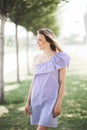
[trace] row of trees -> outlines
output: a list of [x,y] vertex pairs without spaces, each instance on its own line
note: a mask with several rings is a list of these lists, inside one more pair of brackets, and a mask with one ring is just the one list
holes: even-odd
[[58,34],[58,26],[56,22],[55,12],[57,8],[59,3],[65,0],[41,0],[43,1],[37,0],[33,0],[35,1],[29,0],[0,0],[0,17],[1,21],[0,26],[0,103],[3,103],[4,101],[4,77],[3,73],[4,59],[4,29],[5,23],[7,19],[8,18],[15,23],[16,32],[15,37],[16,45],[17,63],[17,82],[19,82],[19,65],[18,60],[19,62],[18,55],[18,38],[17,29],[18,25],[20,25],[26,28],[26,31],[31,31],[35,34],[36,34],[36,30],[42,27],[46,27],[50,28],[55,31],[56,34]]

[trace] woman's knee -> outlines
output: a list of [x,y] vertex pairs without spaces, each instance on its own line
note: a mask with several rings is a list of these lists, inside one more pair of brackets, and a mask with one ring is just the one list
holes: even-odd
[[49,129],[43,128],[38,128],[35,130],[47,130]]
[[48,127],[40,126],[39,127],[38,125],[37,130],[48,130]]

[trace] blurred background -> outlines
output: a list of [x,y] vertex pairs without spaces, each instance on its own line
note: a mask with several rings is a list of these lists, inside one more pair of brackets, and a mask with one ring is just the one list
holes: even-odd
[[70,65],[67,71],[66,89],[63,107],[63,111],[60,117],[59,125],[57,129],[66,130],[86,130],[87,128],[87,77],[87,20],[87,0],[41,0],[43,1],[37,0],[7,0],[9,1],[4,0],[0,0],[0,105],[0,130],[34,130],[34,128],[29,125],[29,119],[23,114],[24,107],[28,93],[29,86],[33,77],[34,68],[33,67],[33,60],[34,56],[40,53],[36,44],[36,32],[38,28],[46,27],[52,29],[57,37],[58,43],[65,52],[70,55],[71,59]]
[[[57,32],[58,44],[60,44],[61,48],[63,45],[65,51],[68,51],[66,50],[65,49],[66,48],[71,52],[72,50],[72,53],[78,53],[79,56],[82,56],[87,59],[86,56],[86,47],[87,43],[86,38],[87,34],[85,33],[87,32],[86,28],[87,17],[86,19],[87,4],[86,0],[82,1],[82,0],[71,0],[67,3],[68,2],[62,2],[60,3],[56,12],[56,22],[51,24],[49,23],[50,28],[53,28],[54,32]],[[16,53],[15,34],[15,23],[8,19],[7,19],[4,30],[5,36],[4,34],[5,54],[4,60],[5,62],[4,67],[4,71],[5,81],[12,80],[16,80],[16,73],[15,75],[16,69],[16,58],[15,53]],[[31,31],[26,30],[26,28],[22,26],[18,25],[17,30],[18,35],[19,53],[19,64],[21,68],[19,69],[22,70],[20,73],[23,73],[24,70],[27,75],[27,68],[26,64],[27,62],[26,53],[27,49],[29,49],[28,53],[29,59],[29,67],[31,70],[32,64],[31,66],[32,62],[33,56],[35,56],[38,49],[36,45],[36,35]],[[42,27],[47,27],[47,26],[43,24],[39,26]],[[54,29],[56,28],[51,26],[56,25],[58,30]],[[27,39],[27,34],[28,36],[28,42]],[[22,77],[22,74],[19,75]],[[38,26],[37,29],[39,29]],[[27,45],[28,47],[28,48],[26,47]],[[13,76],[11,75],[14,74]],[[36,22],[35,24],[37,24]],[[29,26],[31,26],[30,24]],[[30,30],[32,30],[31,28]],[[35,54],[34,52],[35,50]],[[43,17],[44,19],[44,16]],[[14,79],[11,79],[12,78]]]

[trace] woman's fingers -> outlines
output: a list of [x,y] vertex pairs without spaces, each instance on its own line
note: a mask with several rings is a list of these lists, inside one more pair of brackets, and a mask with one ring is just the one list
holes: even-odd
[[61,111],[61,107],[57,107],[55,106],[53,110],[53,117],[55,117],[59,115],[60,115]]
[[59,112],[57,112],[53,113],[53,117],[55,117],[59,115],[60,115],[61,111]]
[[29,106],[25,106],[25,110],[24,111],[26,115],[30,115],[31,113],[30,107]]

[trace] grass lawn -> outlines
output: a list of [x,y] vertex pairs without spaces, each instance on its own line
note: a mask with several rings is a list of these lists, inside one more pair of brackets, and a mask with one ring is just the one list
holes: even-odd
[[[82,59],[78,59],[79,61],[72,59],[73,61],[69,70],[68,69],[66,84],[66,91],[65,96],[63,102],[62,108],[62,112],[60,116],[59,117],[59,124],[57,128],[54,130],[87,130],[87,77],[86,69],[87,71],[87,64],[84,60],[84,62],[82,62]],[[6,101],[3,105],[8,109],[9,113],[4,114],[1,116],[0,117],[0,130],[35,130],[35,128],[30,125],[29,121],[29,117],[26,116],[23,111],[19,110],[19,108],[23,107],[25,104],[28,92],[28,88],[31,81],[25,80],[26,81],[21,81],[18,88],[5,93],[5,97]],[[12,84],[16,85],[16,83],[6,83],[6,85],[14,85]],[[54,129],[50,129],[48,130],[52,130]]]

